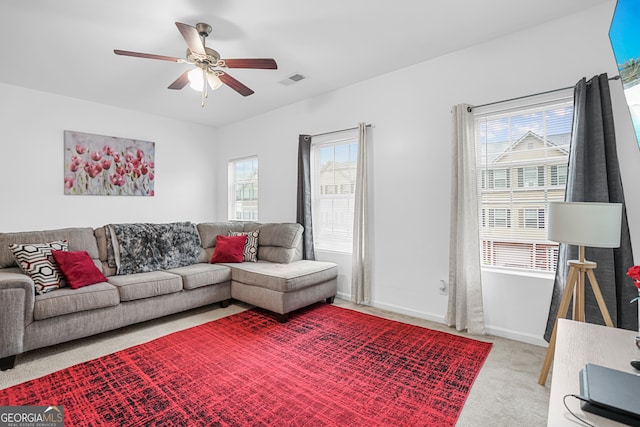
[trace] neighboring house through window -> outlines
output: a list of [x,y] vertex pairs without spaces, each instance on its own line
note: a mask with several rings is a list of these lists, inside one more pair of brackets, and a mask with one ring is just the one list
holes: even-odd
[[314,244],[315,250],[351,253],[352,249],[352,244],[354,209],[354,200],[357,164],[358,140],[357,130],[339,132],[312,137],[311,164],[312,202]]
[[571,96],[566,96],[542,103],[530,104],[520,101],[518,105],[492,112],[474,109],[476,132],[476,144],[480,235],[483,267],[512,268],[534,271],[555,271],[557,260],[558,244],[547,239],[547,207],[549,202],[564,200],[567,177],[567,166],[573,111]]
[[228,162],[229,204],[228,218],[231,220],[250,221],[258,221],[258,158],[254,156],[246,158],[233,160]]

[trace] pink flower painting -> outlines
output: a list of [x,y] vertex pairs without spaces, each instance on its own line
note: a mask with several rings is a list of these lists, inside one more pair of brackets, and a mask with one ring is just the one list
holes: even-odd
[[64,131],[64,194],[69,195],[136,196],[153,196],[155,179],[155,143],[151,142],[90,134],[72,131]]

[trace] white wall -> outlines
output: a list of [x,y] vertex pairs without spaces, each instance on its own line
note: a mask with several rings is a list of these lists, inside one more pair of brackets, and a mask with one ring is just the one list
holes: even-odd
[[[129,222],[211,221],[214,217],[216,190],[212,168],[215,151],[216,130],[163,118],[13,86],[0,83],[0,186],[1,190],[0,231],[21,231],[76,226],[99,226],[110,223]],[[65,196],[63,192],[63,130],[72,130],[90,133],[151,141],[155,142],[156,181],[154,197]]]
[[[260,221],[294,221],[296,208],[297,136],[301,133],[312,134],[352,127],[362,120],[373,125],[372,161],[374,266],[373,305],[442,322],[448,298],[438,293],[439,281],[448,277],[448,250],[450,191],[450,106],[460,103],[481,104],[573,85],[581,78],[606,72],[613,77],[617,70],[608,39],[608,28],[615,5],[613,1],[578,14],[410,67],[279,109],[257,117],[219,129],[220,146],[216,160],[218,202],[216,219],[226,219],[226,164],[229,159],[252,155],[259,157]],[[552,285],[549,279],[533,279],[501,274],[484,274],[485,313],[489,332],[541,345]],[[619,81],[611,83],[620,159],[627,200],[633,242],[640,251],[640,196],[632,185],[640,180],[640,156]],[[342,259],[340,294],[349,293],[348,259]]]

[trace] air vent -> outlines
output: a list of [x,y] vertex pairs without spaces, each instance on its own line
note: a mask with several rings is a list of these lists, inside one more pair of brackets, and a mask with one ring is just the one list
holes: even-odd
[[298,73],[294,73],[283,80],[279,82],[286,86],[288,86],[298,82],[307,78],[305,76]]

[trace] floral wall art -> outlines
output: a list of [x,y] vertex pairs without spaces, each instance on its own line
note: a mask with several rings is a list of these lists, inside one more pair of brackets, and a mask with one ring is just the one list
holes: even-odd
[[64,130],[64,195],[150,196],[154,196],[155,168],[154,158],[155,152],[155,142],[150,142]]

